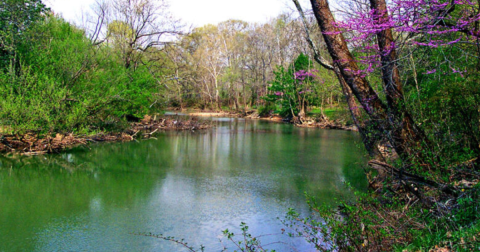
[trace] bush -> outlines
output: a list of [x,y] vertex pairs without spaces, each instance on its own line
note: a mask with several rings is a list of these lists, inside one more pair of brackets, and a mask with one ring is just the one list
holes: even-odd
[[96,47],[92,45],[85,35],[83,31],[57,17],[49,17],[32,26],[24,35],[25,39],[17,45],[17,52],[20,65],[12,65],[7,69],[0,69],[0,121],[11,128],[13,132],[35,131],[39,132],[56,131],[76,131],[92,128],[115,128],[112,124],[123,125],[123,121],[128,117],[142,118],[146,114],[156,110],[160,110],[165,103],[157,85],[157,81],[144,64],[134,68],[125,68],[121,60],[111,47],[105,46]]
[[270,116],[276,111],[276,105],[273,103],[267,102],[264,106],[260,106],[258,109],[258,112],[261,117],[265,117]]

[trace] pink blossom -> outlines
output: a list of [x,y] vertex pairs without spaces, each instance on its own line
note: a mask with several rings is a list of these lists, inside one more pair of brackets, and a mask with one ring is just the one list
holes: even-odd
[[[470,0],[392,0],[388,2],[387,13],[375,9],[357,12],[343,20],[335,23],[339,31],[349,33],[348,39],[349,45],[357,51],[362,52],[362,56],[357,57],[357,61],[363,65],[362,70],[354,73],[355,75],[363,76],[381,67],[380,61],[380,57],[388,56],[396,49],[407,44],[402,44],[397,41],[387,45],[382,52],[377,45],[376,36],[378,33],[389,29],[394,31],[395,34],[403,34],[411,39],[404,42],[414,46],[436,48],[446,46],[450,46],[464,41],[471,42],[480,37],[480,33],[476,32],[474,28],[475,22],[480,21],[480,15],[476,10],[477,1]],[[455,6],[455,15],[449,12]],[[436,73],[431,70],[426,73],[428,74]],[[455,70],[454,73],[463,73]],[[456,36],[443,36],[449,34]]]

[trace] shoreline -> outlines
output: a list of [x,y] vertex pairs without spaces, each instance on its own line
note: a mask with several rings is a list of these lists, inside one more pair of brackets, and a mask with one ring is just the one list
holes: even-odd
[[63,134],[59,133],[48,133],[41,137],[35,133],[28,133],[21,135],[6,135],[0,134],[0,154],[8,154],[28,156],[39,155],[54,153],[59,153],[67,149],[82,146],[87,146],[91,143],[104,142],[128,142],[140,138],[145,139],[149,138],[158,131],[175,130],[179,131],[192,130],[190,131],[207,129],[213,127],[211,124],[199,121],[194,118],[184,121],[165,118],[158,119],[147,116],[142,121],[131,124],[129,128],[121,132],[102,132],[91,136],[75,135],[72,133]]
[[213,112],[204,111],[206,112],[198,111],[192,112],[179,112],[184,115],[195,117],[219,117],[240,118],[256,120],[263,120],[275,122],[281,122],[286,123],[293,124],[297,127],[304,128],[313,128],[326,129],[341,130],[359,132],[355,125],[343,125],[334,121],[329,120],[321,122],[312,122],[312,119],[309,123],[299,124],[290,122],[278,115],[275,115],[267,117],[261,117],[255,112],[250,112],[246,115],[236,112]]
[[[201,130],[214,127],[211,123],[203,122],[196,119],[196,117],[217,117],[240,118],[255,120],[263,120],[272,122],[293,124],[294,126],[302,128],[308,128],[329,129],[351,131],[359,131],[353,126],[346,126],[328,120],[323,122],[316,122],[311,119],[308,123],[300,124],[296,124],[288,121],[278,115],[266,117],[261,117],[254,111],[249,111],[246,115],[236,112],[195,111],[191,112],[177,112],[173,111],[162,118],[147,116],[139,122],[131,123],[129,128],[120,132],[103,132],[90,136],[80,135],[76,135],[72,133],[48,133],[40,137],[38,133],[28,133],[21,135],[7,135],[0,133],[0,154],[8,154],[28,156],[49,154],[50,153],[60,153],[64,150],[80,146],[87,146],[92,143],[107,142],[128,142],[137,139],[146,139],[152,137],[153,134],[159,131],[174,130],[178,131],[193,130]],[[178,115],[191,117],[190,119],[180,120],[168,117]]]

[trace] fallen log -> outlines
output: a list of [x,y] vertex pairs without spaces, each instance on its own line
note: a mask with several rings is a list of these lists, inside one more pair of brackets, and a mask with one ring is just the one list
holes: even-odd
[[450,185],[433,181],[421,176],[416,175],[405,171],[402,169],[398,169],[386,163],[376,160],[372,160],[368,162],[369,166],[378,171],[383,175],[390,174],[392,177],[401,181],[406,181],[410,183],[419,184],[433,188],[450,195],[454,196],[458,196],[458,190],[454,187]]

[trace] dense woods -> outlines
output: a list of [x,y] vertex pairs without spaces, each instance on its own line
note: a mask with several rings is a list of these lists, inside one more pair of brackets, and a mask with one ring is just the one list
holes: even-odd
[[[2,47],[2,87],[3,102],[0,116],[4,130],[13,132],[86,131],[121,126],[124,119],[140,119],[146,114],[159,112],[168,107],[243,111],[262,107],[266,114],[286,110],[281,104],[283,100],[294,102],[291,97],[279,97],[276,108],[274,102],[264,98],[274,93],[269,87],[278,72],[290,67],[301,54],[311,54],[303,35],[303,24],[289,15],[282,15],[264,24],[251,24],[238,20],[229,20],[216,25],[207,25],[187,32],[180,21],[171,16],[165,1],[109,1],[96,4],[82,27],[76,26],[51,13],[40,1],[5,1],[2,11],[3,20],[12,26],[3,26]],[[316,73],[308,90],[309,99],[302,102],[305,106],[337,106],[343,97],[333,75],[310,62],[306,69]],[[302,109],[298,106],[286,114],[295,115]],[[295,80],[294,72],[290,71],[288,78]],[[16,17],[15,12],[21,12],[26,16]]]
[[[9,25],[2,25],[3,32],[1,49],[2,53],[1,92],[2,98],[1,119],[4,131],[22,132],[31,131],[37,132],[60,131],[71,132],[96,130],[116,126],[122,118],[142,118],[149,110],[156,109],[163,90],[159,85],[158,78],[164,75],[161,68],[157,67],[153,70],[157,63],[154,58],[163,56],[161,51],[153,45],[158,37],[157,34],[149,34],[149,29],[157,29],[147,22],[134,25],[141,26],[142,30],[130,30],[125,23],[139,17],[122,16],[104,28],[108,35],[100,42],[96,33],[88,34],[82,29],[66,22],[62,19],[53,15],[40,1],[12,1],[4,2],[1,10],[4,23]],[[27,13],[18,19],[17,12]],[[159,14],[154,12],[149,14],[156,18]],[[102,16],[99,26],[105,24]],[[146,53],[138,53],[142,49]]]
[[321,115],[319,120],[327,120],[326,108],[342,112],[343,123],[355,124],[361,134],[365,148],[372,159],[368,174],[374,193],[361,197],[356,204],[343,203],[344,218],[355,221],[339,221],[331,211],[319,211],[329,227],[325,230],[320,223],[304,224],[292,213],[292,222],[309,236],[323,229],[324,240],[312,240],[320,251],[336,246],[342,250],[382,251],[405,247],[409,249],[430,249],[436,246],[468,250],[478,249],[479,213],[478,183],[480,176],[480,91],[479,87],[480,61],[479,2],[475,0],[345,0],[340,2],[334,11],[327,0],[311,0],[309,5],[301,6],[297,0],[292,0],[298,12],[283,14],[263,24],[231,20],[190,30],[169,13],[166,1],[140,0],[113,0],[97,3],[83,26],[72,25],[53,13],[39,0],[4,0],[0,6],[0,133],[8,134],[58,132],[88,133],[124,129],[126,121],[139,120],[148,114],[159,113],[169,106],[177,109],[230,110],[242,113],[255,109],[260,115],[269,116],[277,113],[286,118],[296,118],[295,122],[302,125],[313,109],[318,109]]

